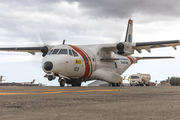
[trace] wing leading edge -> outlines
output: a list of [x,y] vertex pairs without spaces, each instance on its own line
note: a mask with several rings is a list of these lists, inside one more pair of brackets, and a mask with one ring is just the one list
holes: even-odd
[[22,52],[26,52],[30,53],[34,55],[36,51],[37,52],[41,52],[41,51],[43,47],[13,47],[11,48],[0,48],[0,51],[6,51],[10,52],[8,51]]

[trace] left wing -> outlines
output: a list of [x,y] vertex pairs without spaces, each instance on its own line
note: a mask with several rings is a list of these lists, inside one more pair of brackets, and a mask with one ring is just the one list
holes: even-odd
[[168,47],[172,47],[176,50],[177,48],[175,47],[180,45],[180,40],[173,40],[171,41],[165,41],[149,42],[141,42],[133,43],[125,42],[121,42],[117,44],[114,44],[100,45],[101,47],[100,51],[102,51],[108,54],[111,51],[117,53],[117,54],[125,56],[134,54],[134,50],[139,51],[137,52],[142,53],[142,49],[144,49],[148,51],[149,52],[151,52],[151,49],[156,48]]
[[169,47],[171,46],[172,47],[176,50],[177,49],[176,46],[180,45],[180,40],[174,40],[170,41],[164,41],[150,42],[145,42],[133,43],[135,44],[131,47],[136,50],[140,53],[141,53],[141,50],[144,49],[148,51],[149,52],[151,52],[151,49],[154,48]]

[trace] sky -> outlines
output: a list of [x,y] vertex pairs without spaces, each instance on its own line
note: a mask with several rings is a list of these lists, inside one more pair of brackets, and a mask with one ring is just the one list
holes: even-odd
[[[122,42],[124,41],[127,24],[129,18],[133,19],[133,42],[146,42],[153,41],[176,40],[180,40],[180,6],[180,1],[176,0],[165,0],[161,1],[153,0],[149,1],[137,0],[50,0],[0,0],[0,47],[27,47],[49,45],[56,45],[61,44],[65,38],[66,43],[74,45],[93,44],[104,44]],[[43,72],[41,62],[43,58],[41,53],[37,53],[35,56],[28,53],[0,52],[0,75],[5,76],[6,82],[28,82],[36,79],[35,83],[42,83],[51,86],[59,86],[58,79],[50,82],[44,77],[45,73]],[[138,63],[131,66],[122,76],[129,76],[136,73],[147,73],[151,74],[151,81],[159,81],[167,79],[169,77],[175,76],[180,77],[179,67],[180,69],[180,47],[177,47],[176,51],[171,47],[167,48],[153,49],[151,53],[149,53],[145,50],[140,54],[136,52],[133,56],[174,56],[176,59],[146,60],[138,61]]]

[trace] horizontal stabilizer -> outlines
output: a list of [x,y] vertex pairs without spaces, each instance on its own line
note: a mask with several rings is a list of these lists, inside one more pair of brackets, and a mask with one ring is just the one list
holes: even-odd
[[137,60],[146,59],[165,59],[170,58],[174,58],[176,57],[169,56],[165,56],[163,57],[136,57]]
[[111,60],[119,60],[119,58],[111,58],[103,59],[103,58],[99,60],[108,60],[106,61]]

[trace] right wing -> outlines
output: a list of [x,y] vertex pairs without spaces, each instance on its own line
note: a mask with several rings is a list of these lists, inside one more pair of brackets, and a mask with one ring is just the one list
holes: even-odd
[[11,48],[0,48],[0,51],[5,51],[10,52],[8,51],[22,52],[27,52],[33,54],[31,55],[35,55],[35,52],[41,52],[41,51],[43,47],[13,47]]
[[47,45],[49,46],[37,47],[19,47],[5,48],[0,48],[0,51],[6,51],[10,52],[8,51],[22,52],[27,52],[33,55],[35,55],[35,52],[41,52],[44,54],[42,56],[44,57],[53,46],[51,46]]

